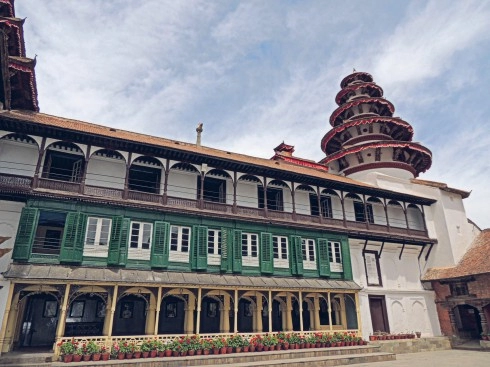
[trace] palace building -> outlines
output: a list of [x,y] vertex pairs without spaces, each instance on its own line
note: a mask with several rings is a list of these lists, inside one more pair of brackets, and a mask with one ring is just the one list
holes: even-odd
[[366,336],[376,331],[394,332],[419,331],[426,336],[442,335],[433,290],[420,280],[429,268],[455,266],[480,230],[466,218],[463,201],[470,193],[439,183],[416,178],[431,166],[431,151],[413,140],[413,127],[394,115],[394,107],[369,73],[355,72],[344,78],[335,100],[339,106],[330,117],[331,128],[320,142],[326,157],[319,162],[293,156],[294,146],[281,142],[270,160],[201,146],[199,126],[197,144],[183,142],[45,114],[39,112],[33,59],[26,58],[22,26],[24,21],[16,17],[12,0],[0,0],[0,76],[0,288],[0,354],[21,347],[52,347],[65,338],[93,337],[108,342],[151,335],[161,338],[184,334],[251,333],[286,331],[352,331]]

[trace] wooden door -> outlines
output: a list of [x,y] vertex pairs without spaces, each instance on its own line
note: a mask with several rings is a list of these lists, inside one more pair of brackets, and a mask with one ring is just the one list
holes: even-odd
[[389,332],[389,327],[387,317],[386,309],[385,300],[384,296],[369,296],[369,302],[373,331]]

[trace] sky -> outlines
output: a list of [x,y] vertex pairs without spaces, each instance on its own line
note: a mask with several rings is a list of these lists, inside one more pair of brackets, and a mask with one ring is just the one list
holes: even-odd
[[472,192],[465,204],[468,217],[482,228],[490,227],[490,133],[490,0],[384,1],[271,0],[265,1],[201,0],[143,0],[91,0],[77,1],[55,0],[16,0],[16,17],[26,18],[24,33],[28,58],[37,55],[36,77],[41,112],[188,142],[195,142],[197,123],[204,123],[202,145],[267,158],[273,156],[273,148],[283,141],[296,147],[295,155],[318,161],[325,156],[320,147],[321,138],[331,128],[327,120],[336,107],[334,97],[340,89],[339,82],[354,70],[369,72],[384,91],[384,96],[395,105],[395,114],[411,124],[415,131],[414,141],[422,143],[433,152],[433,165],[419,178],[443,182],[453,187]]

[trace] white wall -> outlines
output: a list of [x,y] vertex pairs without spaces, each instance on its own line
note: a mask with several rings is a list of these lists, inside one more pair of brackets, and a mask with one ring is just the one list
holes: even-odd
[[257,188],[258,184],[254,182],[242,181],[239,180],[237,186],[237,205],[245,207],[258,208],[258,195]]
[[295,203],[296,213],[306,215],[311,215],[310,201],[309,197],[311,192],[302,190],[296,190],[295,193]]
[[[12,249],[14,244],[21,211],[24,206],[24,203],[20,203],[7,201],[0,201],[0,237],[11,237],[0,245],[0,249]],[[10,281],[4,279],[1,273],[7,270],[8,266],[11,262],[12,250],[0,258],[0,284],[3,288],[0,291],[0,324],[1,326],[6,307],[6,303],[10,286]]]
[[12,141],[3,139],[0,139],[0,173],[3,173],[33,177],[34,175],[39,153],[37,145],[23,142]]
[[126,170],[126,163],[122,160],[112,159],[94,155],[90,158],[87,169],[85,185],[90,185],[123,190],[124,186]]
[[174,170],[170,170],[168,181],[168,186],[167,190],[168,196],[196,200],[197,198],[197,173],[186,172]]

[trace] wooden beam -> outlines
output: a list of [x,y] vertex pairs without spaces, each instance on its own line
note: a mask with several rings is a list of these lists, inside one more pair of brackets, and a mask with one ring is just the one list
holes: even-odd
[[400,261],[405,247],[405,243],[403,243],[401,251],[399,255],[399,259]]

